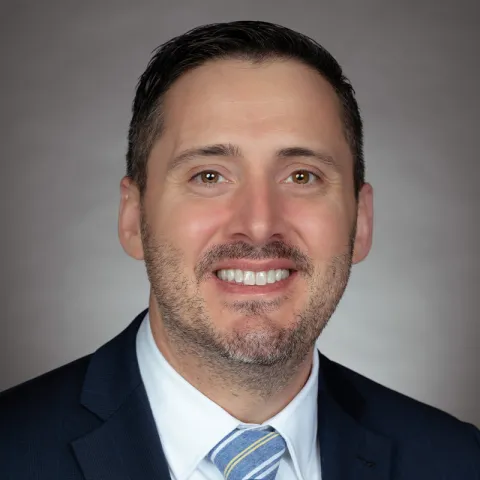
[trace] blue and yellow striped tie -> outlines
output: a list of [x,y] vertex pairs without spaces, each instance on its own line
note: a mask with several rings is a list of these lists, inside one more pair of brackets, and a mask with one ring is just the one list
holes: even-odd
[[279,433],[269,427],[258,428],[236,429],[229,434],[210,451],[208,458],[213,462],[223,475],[226,480],[251,480],[255,479],[274,480],[279,468],[281,459],[286,449],[286,443]]

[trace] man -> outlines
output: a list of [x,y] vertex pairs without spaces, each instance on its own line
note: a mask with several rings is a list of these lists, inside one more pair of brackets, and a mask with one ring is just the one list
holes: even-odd
[[353,91],[337,62],[317,43],[286,28],[262,22],[244,21],[200,27],[160,46],[140,80],[134,102],[127,158],[127,175],[122,179],[118,237],[127,254],[145,261],[151,287],[149,306],[124,332],[93,354],[4,393],[0,400],[0,475],[2,479],[116,479],[234,480],[261,479],[333,480],[480,479],[480,433],[474,426],[390,390],[326,358],[314,345],[343,294],[353,265],[363,260],[370,250],[372,234],[372,188],[364,179],[362,123]]

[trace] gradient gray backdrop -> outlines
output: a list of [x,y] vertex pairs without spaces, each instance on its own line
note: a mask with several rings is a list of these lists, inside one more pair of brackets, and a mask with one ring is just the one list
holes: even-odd
[[354,84],[365,121],[368,179],[375,186],[375,235],[373,249],[366,261],[355,268],[347,293],[320,341],[324,354],[383,384],[480,425],[479,339],[480,265],[478,252],[480,183],[479,141],[480,1],[266,1],[258,0],[122,1],[2,1],[0,13],[1,270],[0,390],[25,380],[93,351],[123,328],[147,305],[148,285],[143,265],[125,256],[116,237],[119,184],[123,172],[127,130],[134,87],[155,46],[199,24],[242,19],[261,19],[280,23],[314,37],[337,57]]

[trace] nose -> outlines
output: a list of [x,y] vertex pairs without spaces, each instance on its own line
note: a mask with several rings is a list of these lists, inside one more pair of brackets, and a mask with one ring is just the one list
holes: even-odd
[[229,237],[234,240],[239,240],[246,241],[254,245],[261,246],[275,240],[285,239],[286,231],[286,225],[283,206],[284,200],[275,184],[268,179],[257,177],[250,180],[236,192],[235,197],[233,201],[228,230]]

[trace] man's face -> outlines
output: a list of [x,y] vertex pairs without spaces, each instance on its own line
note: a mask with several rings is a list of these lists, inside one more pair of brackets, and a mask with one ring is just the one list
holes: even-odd
[[180,78],[166,95],[164,105],[164,132],[154,146],[148,161],[148,177],[141,218],[142,248],[153,293],[166,330],[175,341],[234,362],[269,364],[284,362],[293,357],[304,358],[332,314],[345,289],[352,261],[359,261],[366,255],[370,246],[371,214],[370,193],[361,192],[358,210],[354,195],[352,154],[345,138],[339,101],[332,87],[317,73],[295,61],[273,61],[256,65],[241,60],[221,60],[199,67]]

